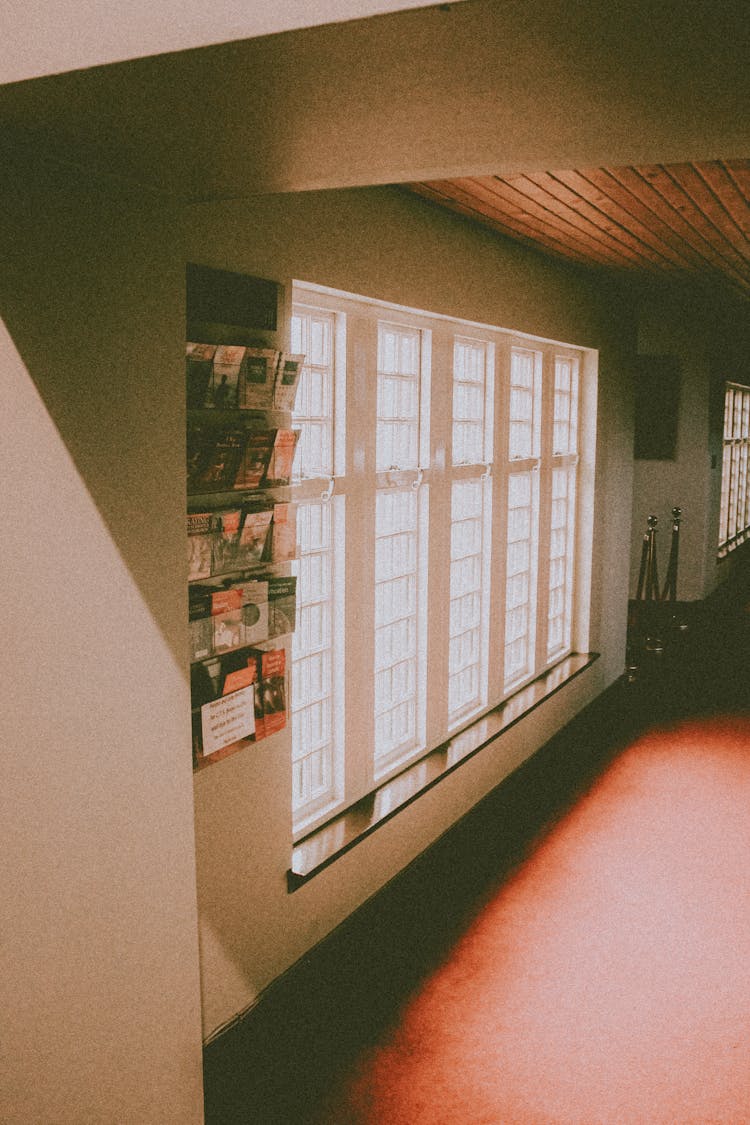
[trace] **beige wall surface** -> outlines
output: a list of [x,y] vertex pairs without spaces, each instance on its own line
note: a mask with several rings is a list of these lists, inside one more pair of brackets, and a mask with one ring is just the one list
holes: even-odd
[[643,536],[650,513],[658,517],[656,541],[660,584],[665,580],[671,542],[671,510],[675,505],[682,509],[677,597],[684,601],[703,598],[706,583],[705,558],[708,512],[708,490],[710,466],[708,447],[708,349],[705,323],[683,314],[668,302],[651,299],[642,306],[639,327],[639,350],[643,355],[672,356],[678,360],[680,379],[677,440],[674,460],[634,460],[633,526],[630,589],[631,597],[636,594]]
[[1,828],[5,878],[2,899],[3,1061],[0,1067],[0,1119],[7,1124],[185,1125],[202,1120],[199,994],[188,694],[185,665],[184,508],[183,270],[175,217],[131,197],[82,186],[59,169],[24,168],[5,154],[0,213],[0,383],[0,477],[3,491],[2,620],[0,738],[4,759]]
[[677,442],[674,460],[636,460],[634,464],[633,529],[630,570],[630,594],[636,595],[642,540],[650,513],[658,517],[657,548],[660,582],[664,581],[670,550],[672,506],[682,508],[677,596],[681,600],[699,600],[709,595],[731,570],[731,564],[716,562],[722,461],[721,418],[723,403],[721,384],[726,380],[750,383],[750,330],[746,306],[738,302],[734,309],[730,303],[714,305],[708,299],[664,294],[651,289],[639,303],[638,351],[644,355],[671,356],[678,361],[680,376]]
[[272,3],[254,3],[239,5],[231,0],[216,0],[208,6],[203,0],[161,0],[157,5],[147,0],[132,0],[127,6],[105,0],[28,0],[14,13],[4,14],[3,36],[0,42],[0,82],[11,82],[143,56],[274,33],[300,27],[361,18],[406,8],[413,9],[429,5],[433,0],[276,0]]
[[595,0],[467,0],[457,3],[234,42],[9,85],[0,90],[0,129],[15,130],[18,140],[53,151],[57,157],[191,199],[239,197],[258,192],[291,191],[536,170],[740,157],[750,146],[750,27],[744,4],[640,0],[603,4]]
[[[391,187],[195,205],[186,212],[187,256],[177,212],[150,193],[155,185],[179,197],[223,195],[592,163],[712,158],[747,151],[747,57],[735,17],[740,5],[545,3],[469,1],[450,6],[6,86],[0,92],[0,124],[21,148],[56,153],[60,165],[21,167],[10,148],[2,154],[0,375],[3,385],[2,435],[4,614],[2,740],[8,766],[3,795],[5,1006],[0,1117],[12,1125],[31,1122],[181,1125],[200,1120],[200,1029],[195,857],[197,853],[204,1035],[253,1003],[266,986],[470,807],[623,669],[632,507],[632,359],[636,331],[621,290],[494,237]],[[594,667],[293,896],[285,890],[291,843],[289,745],[282,736],[191,777],[185,621],[183,291],[185,258],[278,279],[297,278],[586,346],[600,353],[595,491],[584,521],[593,521],[591,646],[603,654]],[[106,170],[103,187],[83,186],[64,164]]]
[[627,590],[632,434],[628,357],[635,339],[621,296],[587,277],[493,236],[398,189],[378,188],[265,198],[254,202],[199,206],[187,209],[188,260],[288,282],[293,278],[599,349],[600,373],[595,504],[582,518],[594,521],[591,647],[603,657],[550,701],[295,893],[287,893],[286,878],[291,850],[289,735],[280,735],[195,775],[195,792],[204,1030],[207,1036],[254,1001],[272,981],[431,842],[623,670]]

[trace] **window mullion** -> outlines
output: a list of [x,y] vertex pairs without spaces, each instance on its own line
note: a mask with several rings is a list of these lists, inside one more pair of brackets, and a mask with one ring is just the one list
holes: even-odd
[[451,411],[445,409],[445,404],[452,402],[452,333],[442,326],[432,332],[432,353],[430,407],[430,538],[428,558],[428,596],[427,613],[428,635],[428,660],[426,737],[428,745],[437,745],[444,737],[448,719],[448,694],[449,614],[445,612],[450,600],[451,473],[450,475],[452,419]]
[[376,317],[352,313],[347,318],[347,387],[346,467],[347,471],[346,567],[346,590],[357,590],[356,603],[350,600],[346,617],[346,674],[348,683],[356,686],[356,703],[352,691],[345,721],[346,801],[350,804],[372,789],[374,782],[374,650],[375,462],[375,420],[377,409],[377,389],[376,366],[378,329]]
[[505,545],[507,568],[505,591],[506,605],[505,666],[505,687],[509,690],[528,680],[538,665],[537,641],[539,613],[539,528],[541,424],[541,350],[511,341],[508,375],[508,473],[506,499],[507,515],[507,531]]
[[554,353],[549,349],[544,349],[542,356],[540,457],[539,478],[539,512],[536,637],[535,672],[540,671],[548,662],[548,622],[549,600],[552,496],[552,464],[554,397]]
[[374,577],[374,776],[379,782],[426,748],[427,622],[426,587],[429,546],[429,485],[423,481],[423,467],[429,454],[429,398],[422,400],[423,388],[428,397],[431,333],[407,322],[378,318],[375,460],[376,475],[374,543],[375,572]]
[[507,517],[508,473],[509,392],[510,348],[507,338],[502,337],[497,340],[494,350],[494,370],[487,373],[493,384],[493,407],[492,424],[494,428],[493,463],[491,476],[493,545],[492,576],[490,591],[490,609],[489,650],[491,655],[488,678],[488,692],[490,701],[501,699],[504,693],[504,662]]

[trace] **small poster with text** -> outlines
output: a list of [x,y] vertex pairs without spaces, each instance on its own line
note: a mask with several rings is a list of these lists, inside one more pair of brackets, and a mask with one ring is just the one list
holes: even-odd
[[201,717],[203,741],[203,755],[208,756],[239,740],[251,737],[255,731],[255,690],[252,684],[205,704],[201,709]]

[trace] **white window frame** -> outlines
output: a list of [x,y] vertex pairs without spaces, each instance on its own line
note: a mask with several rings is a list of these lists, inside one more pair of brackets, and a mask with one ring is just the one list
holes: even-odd
[[[492,581],[492,526],[493,496],[491,472],[495,439],[495,344],[493,340],[460,331],[460,325],[455,325],[452,331],[451,393],[450,446],[446,464],[450,479],[448,483],[451,527],[453,523],[453,504],[454,486],[461,481],[476,481],[481,489],[481,545],[479,555],[481,575],[479,594],[480,606],[479,656],[478,669],[478,690],[475,697],[453,711],[450,707],[450,687],[448,683],[448,711],[447,730],[451,733],[465,724],[467,720],[486,708],[489,692],[490,601]],[[457,350],[461,346],[483,351],[483,373],[482,388],[483,408],[481,417],[482,429],[479,458],[472,462],[457,457],[454,445],[457,421],[455,408],[457,383],[464,382],[457,376],[456,365]],[[448,606],[452,605],[451,576],[449,572],[449,587]],[[432,409],[441,414],[439,404],[435,402]],[[451,641],[449,637],[448,646],[449,657]],[[449,665],[448,678],[450,682],[451,669]]]
[[745,542],[750,534],[750,387],[728,381],[725,385],[723,426],[723,450],[718,542],[718,556],[723,557]]
[[[561,661],[573,650],[586,651],[590,581],[591,520],[579,520],[582,473],[576,473],[576,501],[568,533],[570,551],[583,565],[574,565],[566,586],[566,645],[547,655],[546,632],[549,585],[549,526],[551,478],[556,466],[575,470],[580,449],[554,454],[552,436],[555,356],[573,357],[579,369],[578,430],[581,434],[586,413],[588,458],[593,460],[592,411],[595,407],[596,354],[590,350],[513,333],[503,329],[368,299],[299,281],[293,284],[293,304],[327,309],[337,317],[340,388],[337,382],[336,406],[347,405],[335,425],[337,449],[333,481],[303,480],[297,494],[300,501],[329,489],[346,510],[337,545],[338,607],[336,617],[340,632],[335,660],[341,700],[346,687],[348,705],[342,721],[338,748],[340,781],[333,801],[294,820],[297,839],[350,806]],[[419,574],[418,647],[421,683],[418,737],[404,752],[378,761],[373,746],[375,702],[374,673],[374,516],[376,495],[386,489],[415,489],[419,511]],[[482,683],[479,698],[456,715],[448,716],[448,673],[450,574],[451,500],[454,481],[480,479],[484,490],[482,564]],[[509,682],[504,672],[507,503],[509,475],[522,469],[533,472],[539,486],[540,498],[536,536],[536,611],[533,664]],[[379,321],[402,326],[420,332],[421,349],[418,465],[377,470],[378,339]],[[482,463],[453,465],[453,359],[456,339],[480,342],[485,348],[485,435]],[[512,348],[528,349],[538,357],[536,372],[537,412],[533,456],[522,461],[509,460],[509,368]]]
[[[295,500],[301,508],[308,504],[326,505],[329,511],[331,535],[331,572],[328,610],[331,630],[329,650],[330,672],[327,694],[331,714],[330,783],[326,791],[302,804],[299,800],[297,780],[293,775],[292,809],[295,832],[303,832],[323,821],[340,808],[345,797],[344,742],[344,717],[346,705],[344,665],[345,649],[345,575],[343,566],[346,510],[345,442],[346,436],[346,313],[321,308],[314,302],[310,304],[298,303],[294,309],[303,316],[324,311],[332,317],[332,365],[330,394],[331,410],[331,463],[333,471],[329,476],[308,475],[303,472],[299,457],[295,458]],[[292,641],[291,692],[292,707],[291,714],[293,771],[298,757],[307,754],[308,749],[299,743],[300,727],[295,721],[295,663],[309,655],[300,644],[302,634],[299,625],[305,602],[305,590],[300,586],[297,601],[298,626]],[[302,426],[304,421],[293,412],[293,425]],[[301,560],[297,567],[299,583],[304,564]],[[303,523],[298,517],[298,530]]]

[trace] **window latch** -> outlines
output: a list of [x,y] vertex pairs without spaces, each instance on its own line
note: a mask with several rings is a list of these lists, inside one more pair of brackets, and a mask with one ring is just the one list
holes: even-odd
[[329,501],[332,497],[334,491],[335,485],[335,478],[331,477],[328,484],[327,488],[320,495],[321,501]]
[[417,491],[421,485],[423,480],[423,469],[419,468],[417,472],[417,476],[412,482],[411,486],[413,490]]

